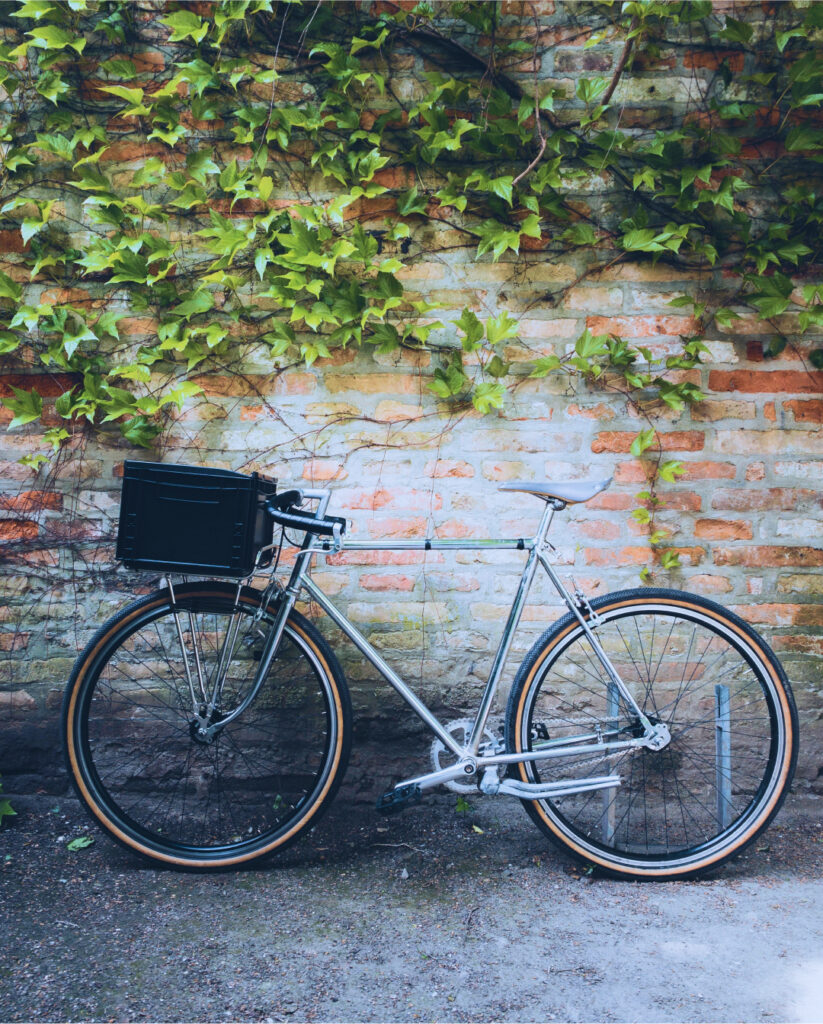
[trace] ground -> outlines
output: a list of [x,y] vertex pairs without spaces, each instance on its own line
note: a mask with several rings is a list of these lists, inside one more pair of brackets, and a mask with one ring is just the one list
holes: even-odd
[[[821,1021],[823,1012],[823,802],[791,797],[770,830],[749,851],[711,879],[695,882],[635,884],[587,877],[539,833],[514,801],[477,799],[468,812],[456,813],[454,796],[444,794],[389,820],[340,802],[309,837],[263,869],[211,876],[159,871],[138,861],[96,832],[73,799],[48,797],[20,799],[17,822],[3,831],[2,903],[4,951],[0,957],[0,1019],[7,1021],[205,1020],[318,1021]],[[71,853],[70,839],[94,835],[93,845]]]

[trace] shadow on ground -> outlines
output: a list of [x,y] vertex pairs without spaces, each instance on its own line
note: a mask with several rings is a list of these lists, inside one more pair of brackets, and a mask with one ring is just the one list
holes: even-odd
[[[823,828],[819,803],[790,798],[775,824],[748,852],[709,881],[641,885],[586,877],[546,841],[515,803],[478,799],[467,813],[456,813],[453,797],[441,795],[391,820],[340,803],[311,835],[265,868],[218,876],[186,875],[147,867],[97,833],[73,799],[42,797],[18,801],[19,819],[3,833],[2,906],[6,923],[0,971],[0,1019],[9,1021],[200,1020],[305,1021],[609,1021],[820,1020],[823,1004]],[[66,848],[71,838],[94,835],[95,844],[74,853]]]

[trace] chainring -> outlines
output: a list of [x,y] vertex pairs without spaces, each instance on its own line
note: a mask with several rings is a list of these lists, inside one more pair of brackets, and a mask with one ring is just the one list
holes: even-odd
[[[430,754],[433,770],[438,771],[454,763],[455,756],[440,739],[436,738],[432,743]],[[445,724],[444,728],[461,745],[465,745],[469,738],[474,724],[473,720],[467,719],[457,719]],[[471,781],[462,782],[455,779],[442,783],[446,788],[455,793],[466,796],[477,792],[477,781],[474,777]],[[488,745],[491,750],[497,749],[498,741],[492,732],[488,728],[483,731],[483,743],[481,747]]]

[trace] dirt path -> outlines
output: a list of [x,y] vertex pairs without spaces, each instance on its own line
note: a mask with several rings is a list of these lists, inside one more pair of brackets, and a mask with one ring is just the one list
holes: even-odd
[[[611,1021],[821,1021],[823,1012],[823,803],[792,800],[757,847],[709,882],[640,885],[586,878],[544,840],[516,804],[478,800],[470,813],[456,814],[453,799],[444,795],[388,820],[340,805],[309,838],[266,869],[219,876],[183,875],[144,867],[92,830],[73,800],[45,798],[25,800],[16,826],[3,832],[2,915],[5,920],[0,958],[0,1016],[3,1020],[496,1021],[596,1020]],[[95,834],[95,844],[73,854],[66,849],[71,837]]]

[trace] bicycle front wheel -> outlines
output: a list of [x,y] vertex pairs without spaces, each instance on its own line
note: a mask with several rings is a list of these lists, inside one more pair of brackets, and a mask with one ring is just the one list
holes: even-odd
[[248,695],[275,609],[261,609],[261,592],[226,583],[194,583],[177,587],[174,607],[163,589],[129,606],[103,626],[78,660],[66,691],[63,709],[63,733],[68,767],[75,787],[86,808],[114,839],[145,857],[185,869],[210,870],[239,866],[282,849],[316,821],[340,784],[347,763],[351,739],[351,705],[345,680],[333,652],[310,622],[292,611],[277,655],[258,693],[245,711],[205,739],[199,735],[193,705],[208,696],[218,678],[219,701],[211,720],[219,724]]
[[[591,602],[597,617],[593,628],[598,641],[646,717],[668,727],[672,740],[660,751],[630,746],[604,753],[590,750],[517,765],[518,776],[530,783],[619,775],[619,787],[523,803],[538,826],[579,860],[615,876],[648,879],[695,877],[736,855],[766,827],[780,806],[792,778],[797,755],[797,714],[783,669],[763,639],[736,615],[701,597],[672,590],[638,589],[607,595]],[[601,741],[623,742],[642,732],[637,716],[618,693],[576,617],[567,614],[534,645],[517,674],[509,700],[506,725],[508,751],[557,750],[558,743],[596,746]]]

